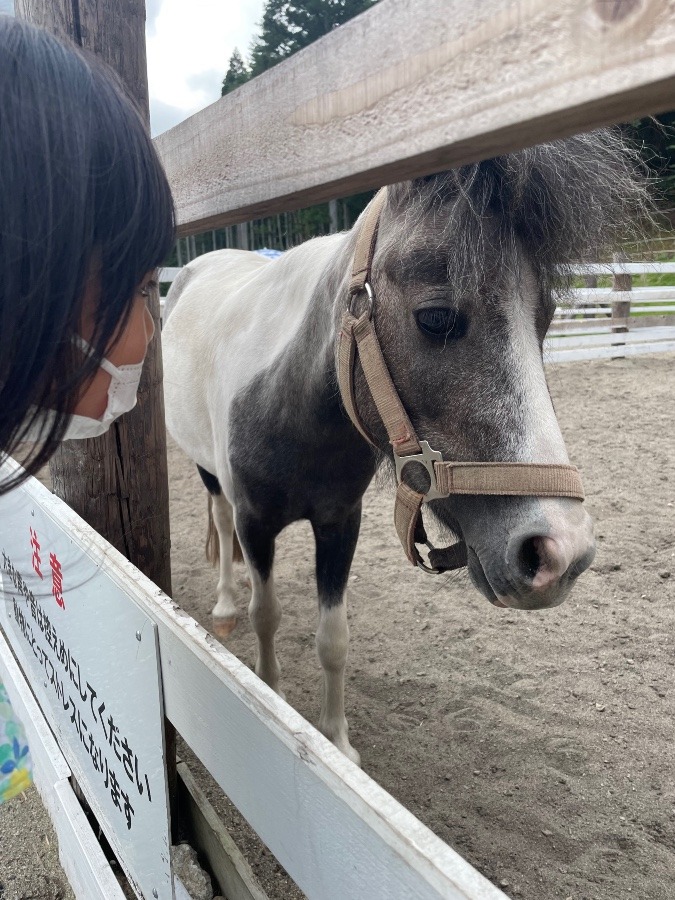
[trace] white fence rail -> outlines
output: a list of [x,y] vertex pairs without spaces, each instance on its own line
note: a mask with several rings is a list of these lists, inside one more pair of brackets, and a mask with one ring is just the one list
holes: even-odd
[[[12,494],[11,522],[7,498],[0,498],[0,514],[5,528],[23,529],[28,537],[32,511],[38,507],[57,524],[69,541],[100,566],[102,571],[157,624],[165,714],[222,788],[307,896],[324,900],[373,900],[380,897],[389,900],[496,900],[505,896],[358,768],[63,503],[32,478]],[[3,665],[3,674],[13,685],[13,697],[26,692],[16,667]],[[26,672],[27,649],[14,639],[12,648]],[[81,892],[83,900],[117,897]],[[2,624],[8,636],[14,634],[5,617]],[[69,773],[62,767],[57,776],[62,783]],[[11,607],[4,602],[2,616],[11,616]],[[3,476],[17,469],[8,461]],[[37,728],[32,728],[31,740],[39,742]],[[73,837],[83,827],[81,822],[72,827]],[[25,568],[30,570],[30,549]]]

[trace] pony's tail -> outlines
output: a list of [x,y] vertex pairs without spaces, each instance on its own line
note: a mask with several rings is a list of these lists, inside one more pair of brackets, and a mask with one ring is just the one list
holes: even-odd
[[[205,546],[206,560],[215,567],[219,564],[220,556],[220,541],[213,517],[213,505],[212,496],[209,492],[207,502],[208,521],[207,528],[207,534]],[[233,563],[238,562],[243,562],[243,554],[236,530],[233,531],[232,558]]]
[[244,560],[243,554],[236,530],[233,530],[233,562],[243,562]]
[[220,556],[220,543],[218,534],[213,517],[213,503],[211,494],[208,492],[207,508],[208,516],[207,533],[205,547],[206,559],[211,565],[216,566],[219,564]]

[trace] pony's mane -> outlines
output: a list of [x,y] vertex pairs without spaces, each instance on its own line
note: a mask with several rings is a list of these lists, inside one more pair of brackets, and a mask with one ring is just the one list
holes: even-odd
[[389,204],[394,214],[404,216],[406,233],[414,240],[424,234],[428,251],[448,247],[448,277],[459,290],[481,288],[499,267],[513,270],[518,259],[517,244],[524,248],[543,290],[564,289],[569,285],[573,263],[604,261],[625,240],[639,240],[654,211],[645,170],[638,149],[628,143],[618,128],[590,132],[413,181],[389,187]]

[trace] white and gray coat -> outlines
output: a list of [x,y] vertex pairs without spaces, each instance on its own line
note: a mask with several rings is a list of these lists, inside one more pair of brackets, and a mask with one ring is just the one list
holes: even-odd
[[[361,417],[383,451],[378,456],[357,432],[344,411],[337,386],[335,356],[338,330],[346,298],[357,227],[350,232],[311,240],[273,261],[245,251],[221,250],[198,258],[183,269],[169,293],[163,341],[167,424],[173,437],[198,467],[209,493],[220,544],[220,569],[213,615],[215,632],[225,636],[235,624],[237,608],[232,569],[233,537],[236,529],[253,588],[249,614],[258,639],[257,674],[278,692],[280,672],[273,641],[281,615],[273,575],[275,537],[290,522],[308,518],[315,536],[319,618],[316,641],[325,679],[319,728],[354,761],[359,759],[348,738],[342,691],[348,643],[345,590],[359,531],[362,497],[380,462],[390,457],[386,436],[360,372],[356,371],[356,399]],[[645,192],[631,156],[615,133],[600,132],[391,187],[382,215],[373,267],[375,326],[389,370],[418,436],[451,460],[569,462],[543,374],[542,343],[553,312],[555,281],[571,262],[596,256],[616,238],[619,224],[645,207]],[[442,524],[466,541],[472,582],[496,605],[532,609],[561,603],[575,579],[591,562],[594,550],[590,517],[578,500],[457,496],[431,502],[430,508]]]

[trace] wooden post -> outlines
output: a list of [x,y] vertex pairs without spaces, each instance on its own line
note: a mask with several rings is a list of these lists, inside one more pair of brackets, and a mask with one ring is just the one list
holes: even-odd
[[[148,350],[135,409],[113,424],[109,432],[98,439],[65,442],[50,463],[54,492],[60,497],[167,594],[171,594],[169,505],[166,438],[162,384],[163,374],[160,337],[159,292],[153,291],[148,304],[155,323],[155,337]],[[149,126],[149,113],[145,35],[145,0],[15,0],[15,14],[93,52],[115,69]],[[166,721],[167,762],[170,793],[175,797],[175,731]]]
[[[628,332],[631,302],[632,278],[631,273],[618,273],[613,275],[612,298],[611,306],[612,310],[612,324],[611,329],[613,334],[624,335]],[[612,346],[617,347],[617,353],[611,358],[625,358],[625,338],[618,338],[612,341]],[[616,254],[614,258],[615,262],[627,261],[625,255]],[[621,297],[622,292],[625,296]]]
[[249,248],[249,244],[248,227],[246,222],[236,224],[236,245],[239,249],[248,250]]
[[331,199],[328,204],[329,218],[329,233],[333,234],[338,232],[339,228],[338,221],[338,201],[335,199]]
[[[92,440],[66,442],[52,460],[51,469],[54,491],[112,544],[167,593],[171,593],[167,462],[164,417],[158,293],[154,292],[149,305],[156,324],[156,336],[148,351],[136,409],[113,425],[106,435]],[[117,71],[149,124],[149,114],[144,29],[145,17],[144,0],[16,0],[17,14],[94,52]]]

